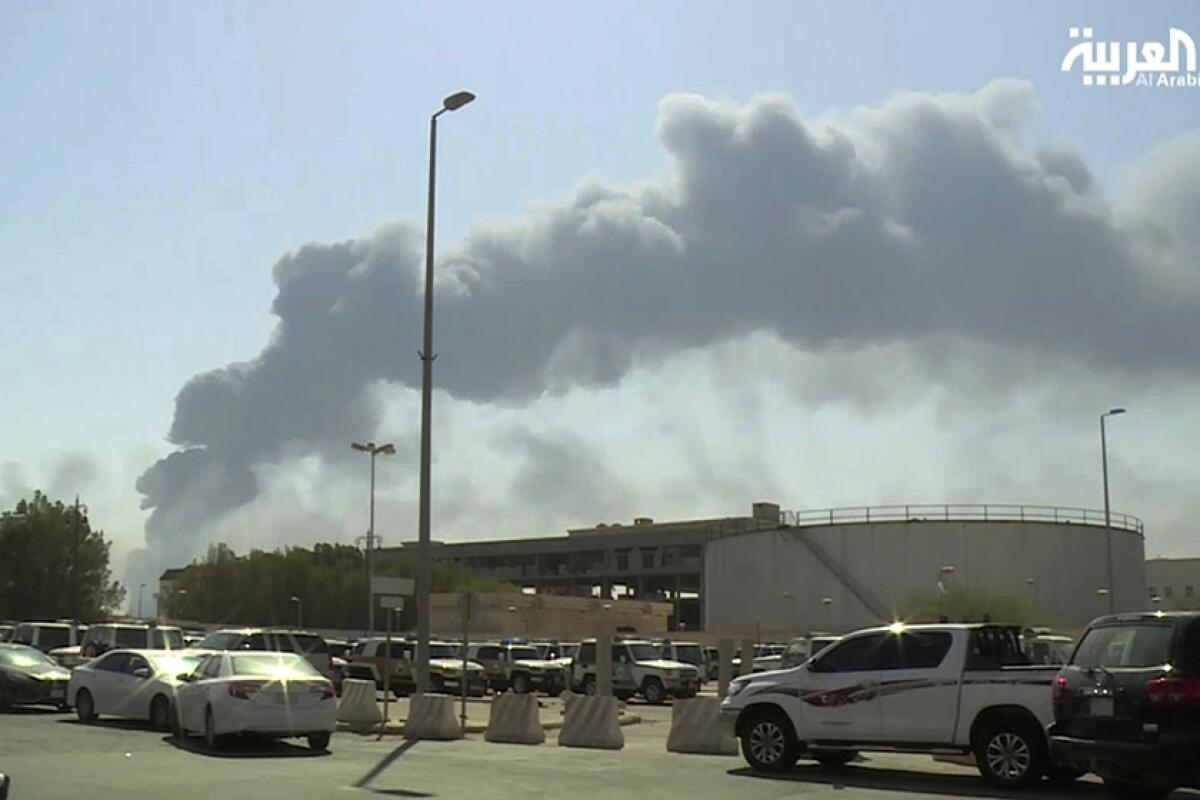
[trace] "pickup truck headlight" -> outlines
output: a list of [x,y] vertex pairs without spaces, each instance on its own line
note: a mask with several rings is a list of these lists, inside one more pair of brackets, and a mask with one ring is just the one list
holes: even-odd
[[733,697],[742,692],[749,683],[745,681],[735,681],[731,682],[728,688],[727,697]]
[[679,670],[672,669],[668,669],[663,671],[666,678],[675,678],[679,677]]

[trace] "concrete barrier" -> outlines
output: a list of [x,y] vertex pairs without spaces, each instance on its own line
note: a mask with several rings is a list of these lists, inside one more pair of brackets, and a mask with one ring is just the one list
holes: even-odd
[[510,691],[494,697],[491,707],[489,721],[484,734],[485,740],[489,742],[523,744],[542,744],[545,740],[545,734],[540,720],[537,697],[533,694],[515,694]]
[[410,697],[408,714],[404,727],[404,738],[411,740],[423,739],[434,740],[450,740],[462,738],[463,734],[459,720],[455,716],[453,697],[449,695],[431,694],[415,694]]
[[613,697],[596,696],[590,697],[566,692],[563,696],[565,704],[563,725],[559,733],[558,742],[559,746],[618,750],[624,747],[624,739],[619,722],[619,701]]
[[376,701],[376,687],[373,681],[346,678],[343,682],[342,694],[337,707],[336,721],[349,725],[351,730],[361,733],[366,733],[376,729],[383,718]]
[[719,755],[737,755],[739,751],[731,724],[720,716],[720,700],[716,698],[694,698],[683,700],[675,700],[673,705],[671,727],[667,741],[667,750],[671,752]]

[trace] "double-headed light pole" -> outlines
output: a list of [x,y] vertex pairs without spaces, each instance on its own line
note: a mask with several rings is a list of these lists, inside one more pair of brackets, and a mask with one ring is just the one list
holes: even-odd
[[1100,414],[1100,425],[1102,456],[1102,467],[1104,502],[1106,544],[1107,592],[1108,613],[1115,613],[1115,593],[1113,583],[1113,558],[1108,476],[1105,421],[1107,417],[1119,415],[1126,413],[1126,408],[1119,407]]
[[365,560],[367,585],[366,589],[367,603],[367,630],[369,634],[374,631],[373,619],[374,605],[374,599],[371,588],[372,570],[372,552],[374,548],[375,538],[375,463],[376,455],[391,455],[395,453],[395,448],[393,444],[389,443],[378,445],[374,442],[360,443],[355,442],[350,445],[356,451],[368,453],[370,457],[370,486],[369,509],[369,525],[366,537]]
[[431,569],[430,507],[432,362],[435,358],[432,339],[433,325],[435,203],[437,126],[438,119],[442,114],[460,109],[476,98],[471,92],[461,91],[446,97],[441,108],[430,117],[430,136],[425,275],[423,348],[419,355],[422,362],[422,387],[418,566],[416,587],[418,627],[417,691],[423,693],[429,689],[429,658]]

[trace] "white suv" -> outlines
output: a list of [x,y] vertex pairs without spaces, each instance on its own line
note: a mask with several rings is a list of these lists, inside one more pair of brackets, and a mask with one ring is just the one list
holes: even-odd
[[[699,689],[700,679],[699,669],[693,665],[661,658],[658,646],[643,640],[617,640],[612,643],[613,691],[618,698],[627,699],[639,693],[648,703],[661,704],[669,697],[686,698],[694,697]],[[591,696],[596,693],[596,640],[587,640],[581,643],[579,651],[573,659],[571,681],[573,688]]]

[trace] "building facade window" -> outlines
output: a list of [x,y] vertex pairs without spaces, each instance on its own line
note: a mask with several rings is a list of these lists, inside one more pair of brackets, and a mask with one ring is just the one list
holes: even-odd
[[1190,585],[1185,587],[1185,597],[1192,598],[1194,594],[1193,586]]
[[1156,587],[1150,586],[1148,589],[1148,594],[1150,599],[1153,599],[1157,597],[1157,592]]
[[1173,588],[1170,586],[1165,586],[1163,596],[1166,598],[1171,598],[1173,595]]

